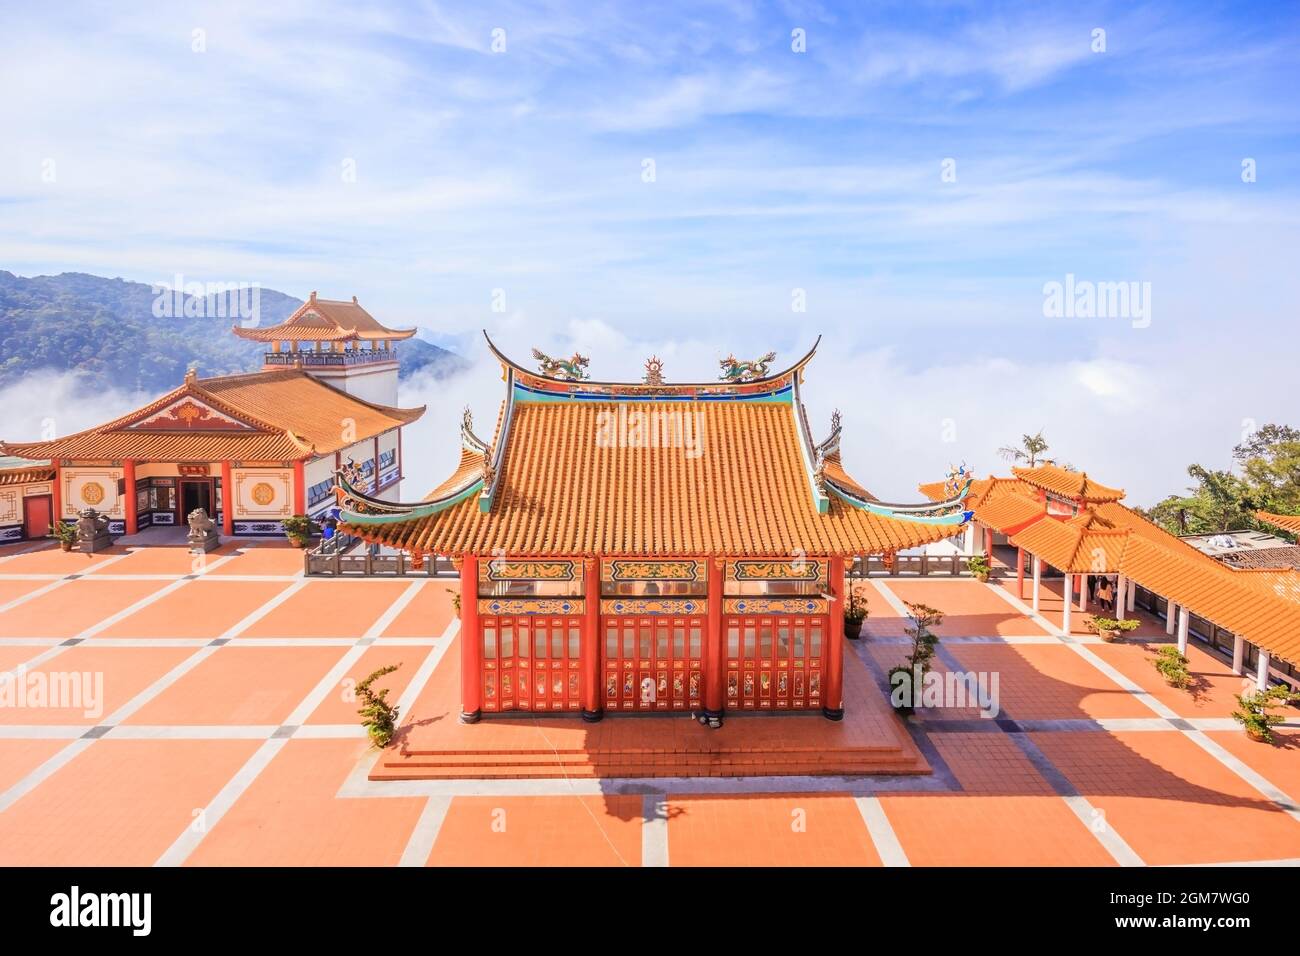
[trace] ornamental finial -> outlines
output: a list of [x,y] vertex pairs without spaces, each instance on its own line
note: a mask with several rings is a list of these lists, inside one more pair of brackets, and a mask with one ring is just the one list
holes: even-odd
[[768,375],[770,363],[775,360],[776,352],[770,352],[758,359],[749,361],[738,361],[733,354],[720,361],[721,373],[719,379],[730,382],[746,382],[764,378]]
[[645,362],[645,373],[643,377],[643,383],[648,385],[659,386],[665,384],[662,373],[663,367],[663,361],[656,356],[652,356]]
[[585,370],[589,362],[588,358],[577,352],[568,360],[554,359],[534,347],[531,352],[539,364],[539,369],[542,374],[549,377],[565,380],[576,381],[584,380],[588,377]]

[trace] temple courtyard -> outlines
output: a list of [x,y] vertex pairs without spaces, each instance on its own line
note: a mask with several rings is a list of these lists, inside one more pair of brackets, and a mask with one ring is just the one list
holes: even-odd
[[[608,716],[599,724],[518,714],[460,725],[455,580],[434,577],[306,578],[301,552],[278,542],[235,540],[196,565],[184,547],[122,547],[89,556],[29,542],[0,548],[0,669],[18,674],[25,693],[0,705],[0,865],[846,865],[1148,865],[1300,862],[1300,723],[1280,727],[1274,746],[1250,742],[1230,716],[1244,679],[1193,640],[1188,651],[1196,682],[1190,691],[1169,689],[1151,663],[1155,648],[1167,642],[1164,623],[1138,611],[1143,627],[1118,643],[1101,643],[1078,612],[1062,637],[1060,579],[1048,579],[1038,615],[1017,595],[1014,575],[984,583],[948,576],[870,578],[870,613],[860,640],[846,642],[844,722],[813,715],[729,716],[721,731],[705,730],[685,716]],[[923,709],[902,722],[887,708],[882,675],[904,656],[904,601],[922,601],[946,612],[935,669],[997,674],[1000,709],[991,720],[972,707]],[[372,750],[356,715],[354,683],[387,663],[401,666],[384,684],[401,706],[403,727],[391,753]]]

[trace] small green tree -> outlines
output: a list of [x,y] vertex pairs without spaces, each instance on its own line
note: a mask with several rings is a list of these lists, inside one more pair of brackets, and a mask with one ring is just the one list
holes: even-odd
[[1161,674],[1170,686],[1181,689],[1187,689],[1192,682],[1188,658],[1180,652],[1176,646],[1166,645],[1159,649],[1153,662],[1154,666]]
[[356,685],[355,691],[362,704],[358,711],[373,743],[381,749],[389,745],[394,735],[400,711],[398,707],[387,702],[388,688],[382,688],[376,692],[370,687],[374,681],[399,669],[400,665],[388,665],[375,671]]
[[[921,689],[918,682],[929,671],[939,637],[931,629],[942,623],[944,613],[920,602],[905,602],[911,624],[904,632],[912,639],[911,651],[906,664],[896,666],[889,671],[888,677],[890,686],[894,691],[891,695],[891,702],[897,709],[907,712],[913,710]],[[908,674],[904,682],[910,685],[910,693],[900,699],[896,691],[903,685],[895,680],[895,674]]]
[[1273,739],[1272,727],[1284,721],[1283,715],[1271,713],[1273,709],[1300,701],[1300,694],[1283,685],[1275,685],[1265,690],[1235,696],[1241,708],[1230,715],[1244,726],[1249,736],[1257,740],[1272,743]]
[[1041,428],[1035,435],[1024,434],[1020,446],[1005,446],[998,449],[998,454],[1006,460],[1015,463],[1024,463],[1027,467],[1032,468],[1045,461],[1042,456],[1050,448]]

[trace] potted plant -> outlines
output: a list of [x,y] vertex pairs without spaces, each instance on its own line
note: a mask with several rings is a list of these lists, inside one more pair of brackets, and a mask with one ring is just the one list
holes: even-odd
[[975,554],[968,557],[968,568],[971,574],[977,581],[984,582],[988,582],[991,572],[991,565],[988,557],[981,554]]
[[318,526],[308,517],[304,515],[294,515],[284,520],[283,527],[289,541],[296,547],[303,548],[309,546],[312,536],[319,532]]
[[1170,686],[1181,689],[1185,689],[1191,685],[1192,678],[1188,666],[1189,662],[1187,657],[1180,653],[1177,647],[1172,645],[1167,645],[1160,648],[1153,663],[1155,667],[1162,675]]
[[1113,642],[1119,634],[1132,631],[1140,626],[1140,622],[1135,619],[1118,620],[1110,618],[1094,616],[1087,621],[1087,628],[1095,633],[1105,642]]
[[859,639],[862,627],[869,614],[868,603],[865,597],[855,585],[846,582],[846,601],[844,609],[844,624],[845,636],[850,639]]
[[1244,726],[1247,736],[1252,740],[1271,743],[1273,739],[1272,727],[1284,721],[1283,715],[1271,713],[1273,709],[1300,701],[1300,694],[1283,685],[1274,685],[1267,690],[1235,695],[1241,709],[1232,713],[1232,717]]
[[57,519],[52,525],[49,535],[57,540],[61,550],[68,553],[76,542],[77,534],[75,525],[66,523]]
[[931,629],[943,622],[943,612],[924,604],[906,601],[911,626],[905,628],[905,633],[912,638],[911,651],[906,663],[892,668],[888,673],[891,706],[901,715],[910,715],[914,710],[921,691],[920,682],[929,669],[939,638]]
[[388,688],[383,688],[376,692],[370,687],[374,681],[397,670],[401,665],[388,665],[375,671],[355,686],[355,691],[362,704],[358,711],[359,715],[363,717],[363,725],[375,746],[381,749],[387,746],[394,736],[400,709],[396,706],[387,703]]

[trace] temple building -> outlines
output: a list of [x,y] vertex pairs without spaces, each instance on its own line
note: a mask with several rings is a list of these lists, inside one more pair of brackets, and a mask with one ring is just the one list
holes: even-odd
[[359,485],[378,498],[393,495],[402,476],[402,427],[418,419],[425,410],[396,408],[397,360],[391,342],[413,333],[382,328],[357,304],[318,300],[314,295],[283,324],[264,329],[235,329],[244,338],[252,331],[270,344],[262,371],[201,378],[192,369],[178,387],[142,407],[102,425],[69,436],[29,442],[0,441],[0,453],[22,460],[0,471],[0,534],[9,539],[44,535],[41,509],[27,501],[48,496],[50,514],[69,521],[89,506],[109,518],[111,533],[131,535],[151,526],[184,525],[186,516],[196,508],[205,509],[225,535],[281,535],[284,519],[294,515],[321,516],[335,505],[334,474],[349,462]]
[[658,359],[649,360],[642,383],[591,382],[583,355],[557,361],[534,350],[541,371],[528,371],[489,343],[504,372],[505,394],[492,440],[480,438],[467,411],[461,430],[461,457],[455,472],[419,503],[397,504],[376,499],[341,475],[342,531],[410,553],[418,564],[430,556],[450,556],[459,569],[462,721],[508,711],[580,714],[589,721],[608,713],[690,711],[717,727],[724,713],[817,711],[835,720],[843,715],[845,561],[864,554],[888,554],[952,536],[968,517],[962,504],[967,482],[954,477],[950,495],[936,503],[893,505],[880,502],[843,470],[838,414],[824,440],[814,440],[801,396],[804,373],[817,347],[784,371],[769,373],[772,354],[756,362],[723,361],[720,382],[669,384]]

